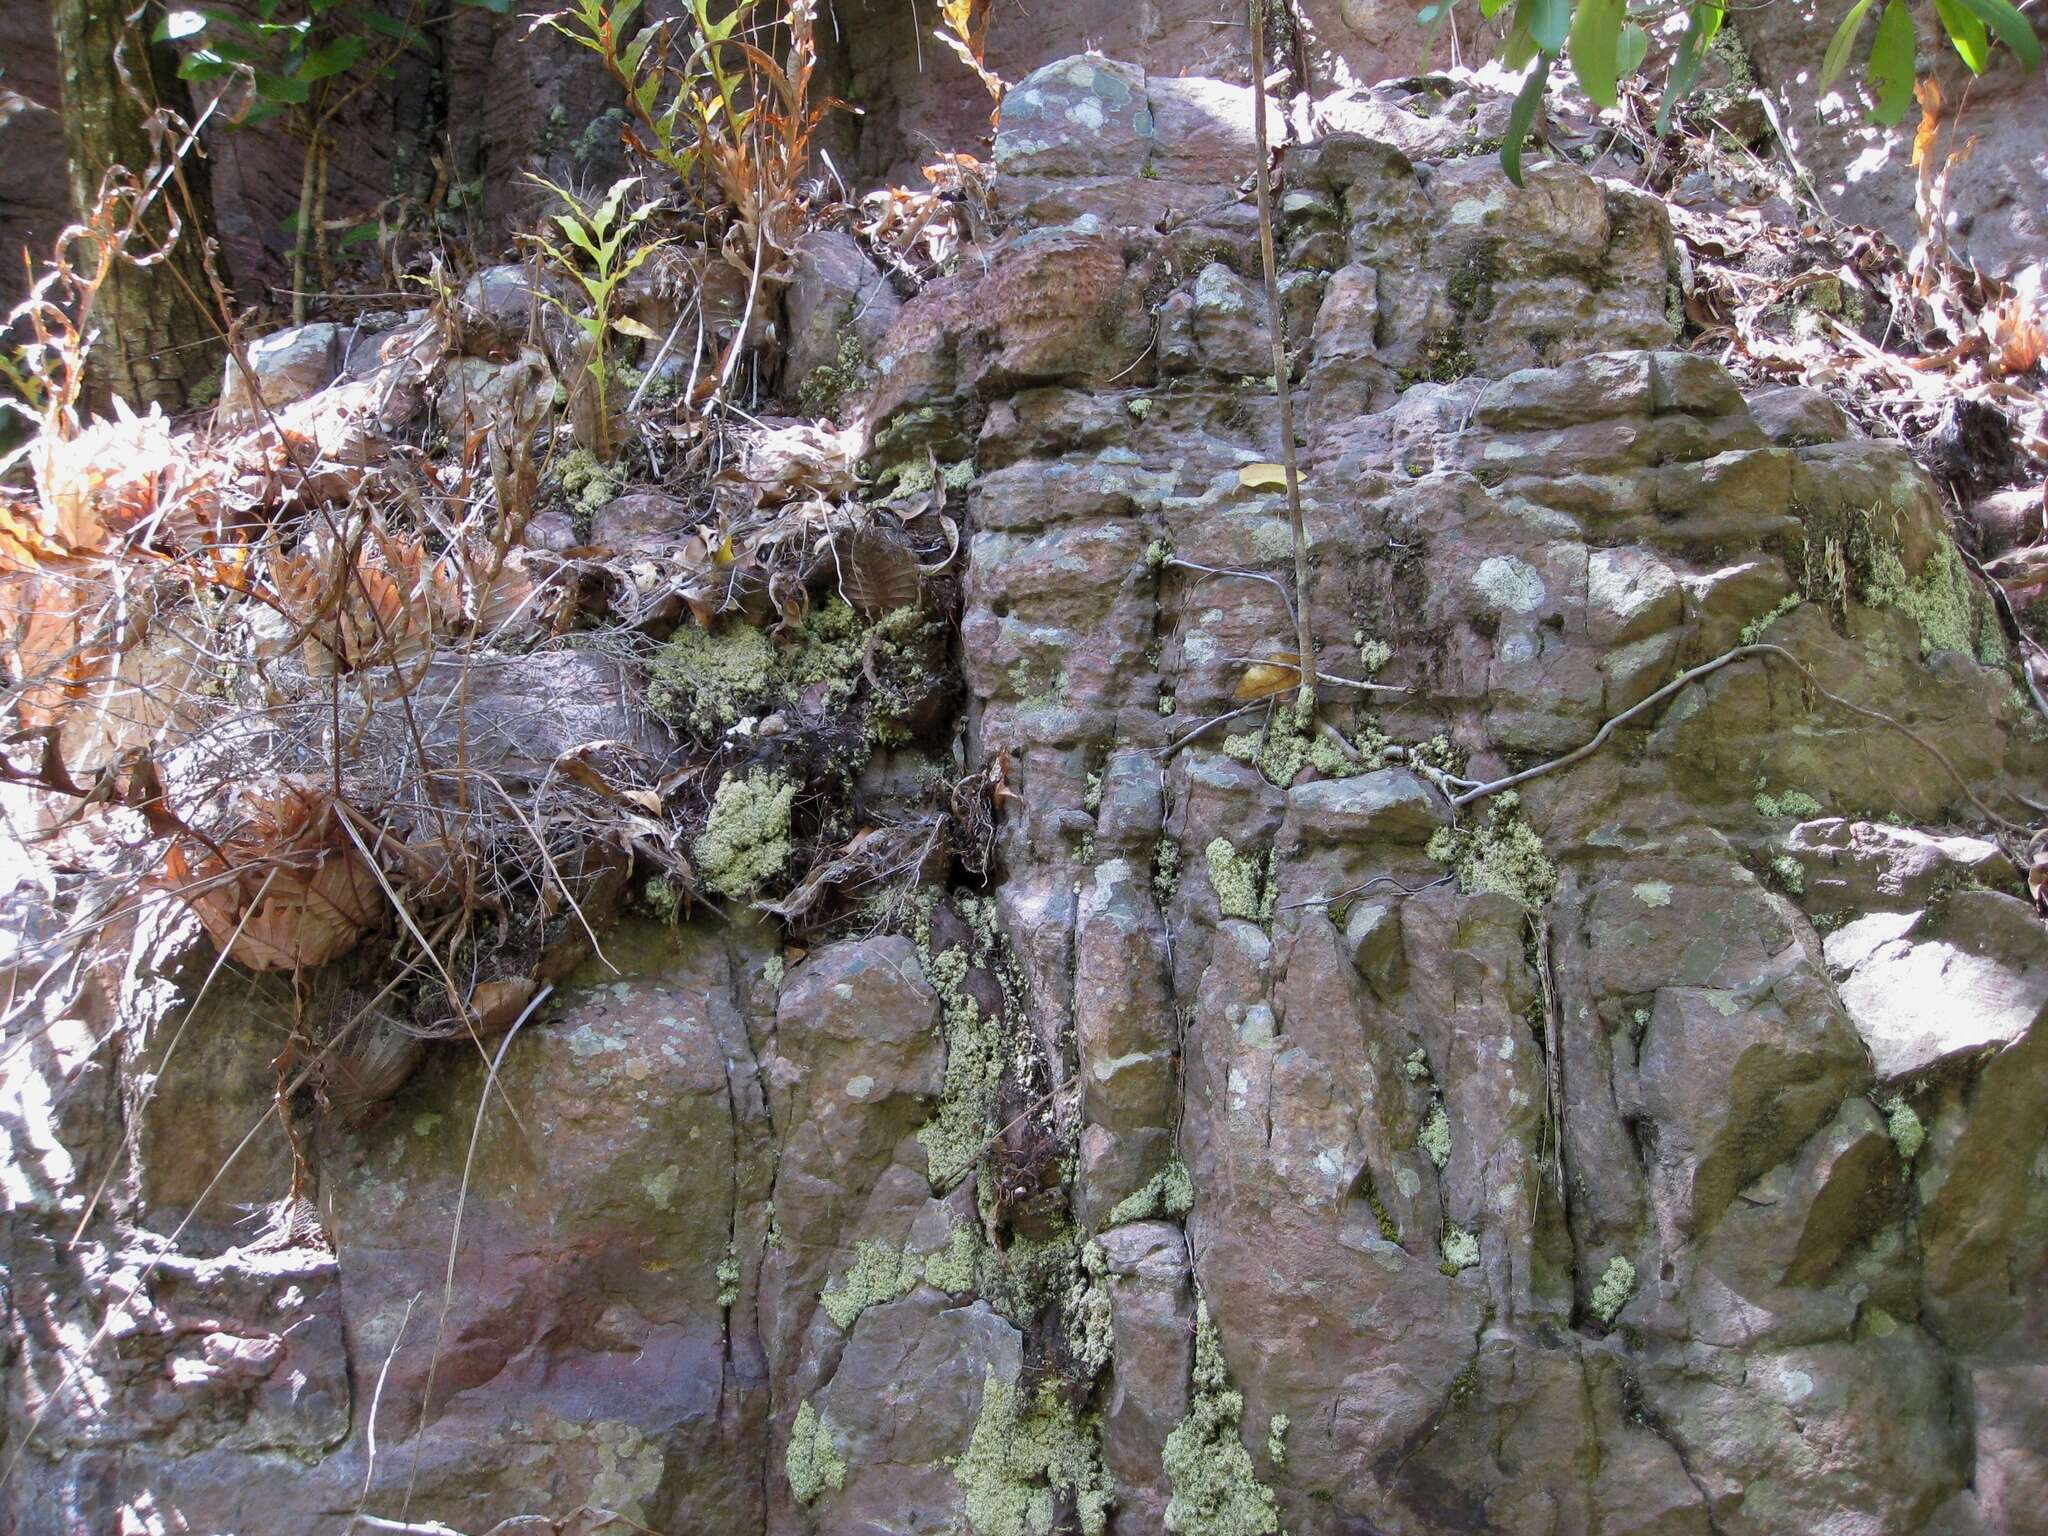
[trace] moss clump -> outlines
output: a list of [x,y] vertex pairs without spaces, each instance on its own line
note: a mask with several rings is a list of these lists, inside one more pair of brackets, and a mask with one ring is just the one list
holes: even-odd
[[625,481],[624,472],[619,466],[602,463],[589,448],[577,448],[564,456],[559,469],[559,478],[564,495],[568,498],[576,525],[586,533],[597,510],[619,495]]
[[1603,1325],[1610,1325],[1633,1294],[1637,1280],[1637,1272],[1632,1262],[1624,1256],[1616,1255],[1610,1259],[1589,1300],[1589,1309]]
[[729,1245],[714,1274],[721,1287],[718,1300],[721,1310],[729,1309],[738,1301],[741,1267],[735,1250]]
[[974,1290],[982,1246],[978,1233],[972,1226],[962,1226],[954,1230],[945,1246],[927,1257],[924,1264],[924,1280],[935,1289],[954,1295],[966,1294]]
[[1151,1218],[1163,1214],[1176,1218],[1185,1215],[1192,1207],[1194,1195],[1191,1177],[1184,1164],[1175,1158],[1151,1178],[1148,1183],[1119,1202],[1111,1211],[1106,1225],[1111,1227]]
[[1269,1458],[1276,1467],[1285,1467],[1287,1456],[1285,1440],[1291,1424],[1290,1416],[1284,1413],[1273,1415],[1269,1423],[1267,1450]]
[[1747,646],[1758,643],[1764,634],[1778,619],[1799,606],[1802,600],[1797,592],[1789,594],[1770,610],[1744,626],[1739,635],[1740,644]]
[[969,1528],[979,1536],[1051,1536],[1061,1493],[1072,1496],[1083,1536],[1098,1536],[1106,1529],[1111,1485],[1100,1458],[1096,1426],[1073,1415],[1050,1383],[1040,1389],[1027,1406],[1019,1386],[998,1381],[992,1372],[985,1376],[981,1409],[968,1448],[954,1468],[963,1496]]
[[1292,708],[1281,710],[1265,730],[1231,734],[1222,745],[1226,754],[1236,760],[1257,766],[1268,781],[1282,788],[1290,786],[1305,766],[1313,768],[1327,777],[1338,778],[1364,772],[1373,764],[1348,752],[1321,732],[1305,732],[1297,726]]
[[1956,651],[1994,665],[2006,660],[2004,641],[1991,608],[1973,582],[1953,542],[1943,536],[1936,552],[1927,559],[1917,577],[1905,582],[1895,555],[1877,578],[1873,595],[1910,614],[1919,626],[1922,657],[1938,651]]
[[1760,792],[1754,797],[1753,804],[1759,815],[1769,819],[1786,819],[1809,820],[1821,815],[1824,808],[1816,798],[1802,791],[1794,790],[1775,796]]
[[1454,1275],[1478,1264],[1481,1255],[1477,1234],[1460,1226],[1446,1226],[1440,1245],[1442,1256],[1441,1270],[1448,1275]]
[[1410,1081],[1421,1082],[1428,1082],[1433,1080],[1424,1048],[1418,1047],[1404,1059],[1402,1069],[1404,1074]]
[[1219,1337],[1204,1302],[1198,1303],[1192,1401],[1187,1416],[1169,1433],[1161,1459],[1172,1492],[1163,1523],[1175,1536],[1274,1536],[1280,1525],[1274,1493],[1261,1483],[1241,1436],[1243,1395],[1230,1388]]
[[1789,855],[1780,854],[1770,861],[1770,871],[1788,892],[1795,895],[1802,894],[1804,887],[1802,866]]
[[728,774],[721,779],[704,832],[691,845],[700,878],[709,889],[735,900],[745,900],[769,880],[780,874],[789,856],[790,815],[796,786],[778,774],[758,771],[741,778]]
[[1926,1141],[1925,1127],[1914,1109],[1902,1097],[1894,1096],[1881,1105],[1886,1116],[1887,1130],[1902,1160],[1910,1164]]
[[837,1491],[843,1488],[846,1470],[845,1462],[832,1440],[828,1425],[809,1402],[805,1401],[798,1407],[785,1457],[785,1471],[793,1497],[801,1504],[808,1505],[826,1491]]
[[766,632],[743,624],[716,633],[692,626],[679,629],[653,660],[647,702],[654,713],[667,721],[709,736],[764,705],[776,684],[776,659],[773,644]]
[[647,880],[642,888],[642,899],[651,914],[657,919],[672,925],[678,921],[682,902],[681,895],[673,883],[664,877],[657,876]]
[[1542,905],[1556,890],[1557,874],[1540,841],[1520,815],[1519,797],[1512,790],[1494,798],[1485,826],[1472,830],[1440,828],[1426,848],[1432,858],[1452,867],[1465,894],[1496,891],[1509,895],[1532,910]]
[[1432,1105],[1417,1138],[1417,1145],[1438,1169],[1445,1169],[1450,1159],[1453,1147],[1451,1130],[1447,1114],[1441,1101]]
[[781,955],[770,956],[763,966],[763,978],[770,987],[779,991],[785,979],[786,963]]
[[1090,1240],[1079,1245],[1072,1277],[1060,1309],[1066,1325],[1068,1351],[1075,1362],[1091,1377],[1108,1364],[1112,1350],[1112,1305],[1108,1287],[1106,1257],[1097,1242]]
[[1362,631],[1355,637],[1361,668],[1368,677],[1376,675],[1392,661],[1393,648],[1384,641],[1367,637]]
[[862,1313],[870,1307],[885,1304],[911,1292],[924,1276],[924,1263],[920,1259],[884,1244],[864,1241],[857,1245],[855,1258],[836,1289],[829,1287],[819,1297],[824,1311],[842,1331],[850,1331]]
[[1269,870],[1263,879],[1259,861],[1240,856],[1228,840],[1219,836],[1211,841],[1204,850],[1212,886],[1217,896],[1222,916],[1258,922],[1269,921],[1272,914],[1274,896]]

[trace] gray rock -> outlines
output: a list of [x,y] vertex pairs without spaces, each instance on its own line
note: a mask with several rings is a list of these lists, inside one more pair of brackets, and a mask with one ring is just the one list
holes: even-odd
[[[803,237],[794,252],[794,273],[784,297],[789,333],[782,378],[783,393],[794,399],[804,399],[807,385],[821,369],[832,370],[830,382],[836,390],[861,387],[856,373],[875,352],[901,307],[901,301],[852,236],[839,231],[817,230]],[[850,371],[847,365],[848,346],[861,361]]]
[[263,406],[273,411],[307,398],[327,387],[339,374],[342,362],[343,329],[335,324],[319,322],[277,332],[250,342],[244,351],[255,388],[234,357],[226,361],[219,413],[223,422],[246,423],[259,418]]

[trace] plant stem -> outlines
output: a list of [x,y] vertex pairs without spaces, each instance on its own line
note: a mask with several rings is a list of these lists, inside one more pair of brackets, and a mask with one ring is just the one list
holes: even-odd
[[1308,549],[1300,491],[1285,327],[1278,296],[1271,191],[1271,156],[1267,135],[1262,0],[1246,0],[1253,86],[1253,110],[1257,163],[1255,176],[1264,285],[1276,391],[1280,408],[1281,460],[1285,476],[1294,559],[1296,647],[1302,666],[1298,704],[1305,723],[1315,715],[1314,647],[1310,609]]

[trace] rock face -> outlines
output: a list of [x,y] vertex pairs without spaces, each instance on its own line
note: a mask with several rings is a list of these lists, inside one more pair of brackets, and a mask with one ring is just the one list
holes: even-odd
[[[1022,80],[996,149],[1003,230],[981,259],[908,301],[872,354],[873,463],[972,464],[961,654],[968,753],[1007,765],[998,881],[910,922],[784,955],[765,926],[625,921],[489,1068],[475,1049],[444,1044],[375,1124],[302,1128],[306,1206],[259,1237],[239,1219],[293,1188],[294,1153],[272,1109],[288,988],[199,993],[212,957],[188,932],[136,933],[131,967],[55,1010],[6,1069],[12,1529],[334,1530],[355,1512],[476,1532],[524,1514],[583,1528],[798,1533],[1637,1533],[1641,1536],[2016,1536],[2039,1529],[2048,1462],[2048,942],[1986,813],[2023,821],[2048,762],[1981,596],[1962,583],[1934,488],[1906,454],[1779,390],[1753,403],[1715,363],[1671,349],[1661,205],[1563,166],[1510,187],[1489,154],[1429,161],[1341,133],[1289,153],[1279,236],[1321,672],[1401,692],[1324,684],[1320,734],[1299,729],[1290,697],[1231,716],[1247,663],[1292,650],[1285,499],[1256,472],[1279,448],[1254,215],[1237,188],[1251,156],[1248,91],[1088,55]],[[1572,750],[1654,695],[1601,749],[1506,796],[1472,788]],[[554,762],[572,721],[527,728],[503,715],[512,764]],[[989,1084],[1031,1060],[1045,1091],[1012,1104]],[[622,538],[667,516],[652,503],[606,507]],[[611,715],[581,674],[541,687]]]

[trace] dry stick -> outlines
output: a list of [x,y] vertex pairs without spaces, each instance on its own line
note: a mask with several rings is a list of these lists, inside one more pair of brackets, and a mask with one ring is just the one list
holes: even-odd
[[444,1279],[444,1292],[436,1329],[435,1340],[423,1391],[420,1422],[416,1431],[418,1441],[400,1517],[408,1515],[423,1452],[434,1384],[452,1298],[458,1252],[472,1170],[492,1085],[496,1082],[502,1060],[522,1027],[555,990],[551,984],[541,987],[512,1024],[491,1061],[480,1094],[461,1181]]
[[1583,760],[1597,750],[1620,725],[1669,698],[1690,684],[1733,662],[1748,657],[1774,656],[1791,666],[1821,698],[1850,713],[1876,721],[1906,736],[1939,762],[1975,808],[1994,824],[2017,832],[2030,830],[1990,809],[1942,751],[1923,736],[1889,715],[1854,703],[1828,691],[1806,665],[1782,647],[1772,644],[1753,644],[1736,647],[1684,673],[1628,709],[1606,721],[1589,741],[1565,755],[1497,780],[1477,786],[1451,798],[1455,809]]
[[[1248,0],[1248,27],[1253,85],[1253,111],[1257,160],[1256,182],[1263,275],[1274,371],[1274,387],[1279,401],[1282,453],[1294,556],[1295,620],[1298,655],[1305,669],[1313,669],[1314,650],[1309,611],[1309,561],[1296,455],[1292,398],[1284,322],[1278,297],[1270,183],[1271,161],[1266,124],[1267,103],[1262,51],[1262,0]],[[1314,716],[1315,682],[1312,670],[1303,671],[1299,699],[1308,718]]]
[[344,1536],[367,1518],[364,1513],[372,1483],[377,1455],[376,1420],[388,1375],[414,1310],[424,1293],[417,1292],[410,1300],[378,1376],[366,1421],[367,1456],[363,1489],[356,1509]]

